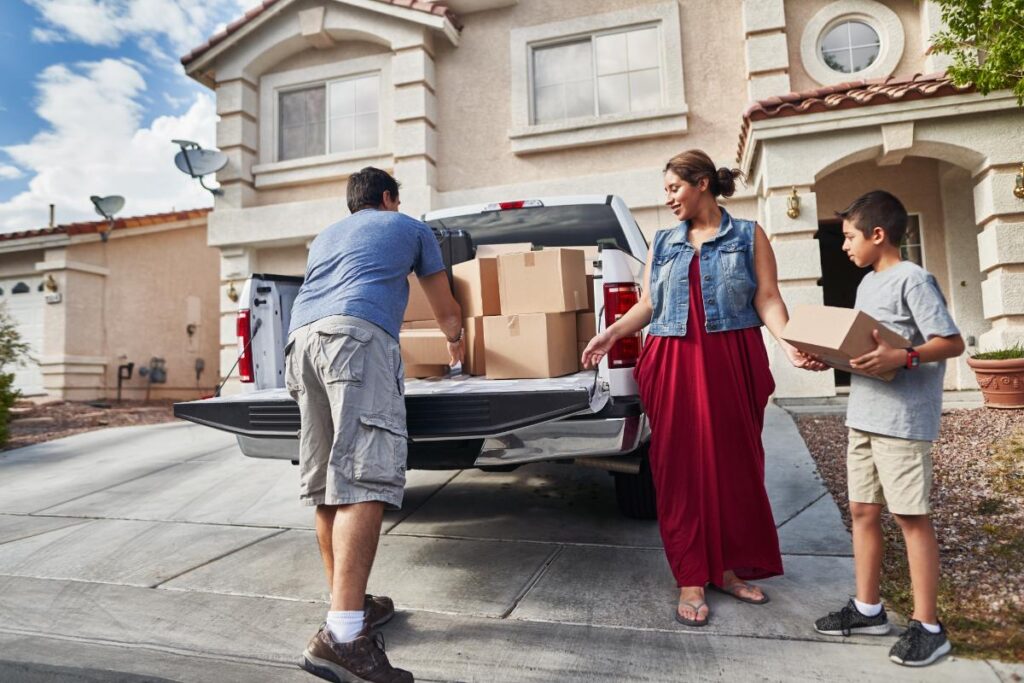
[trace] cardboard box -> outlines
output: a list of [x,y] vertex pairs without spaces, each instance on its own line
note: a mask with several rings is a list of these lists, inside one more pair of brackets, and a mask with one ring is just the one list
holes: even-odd
[[412,321],[429,320],[434,318],[434,314],[424,291],[417,276],[414,273],[409,275],[409,300],[403,317],[403,321]]
[[583,252],[575,249],[556,248],[532,252],[503,254],[498,257],[498,270],[501,310],[503,316],[527,313],[556,313],[585,310],[587,306],[586,279]]
[[482,244],[476,246],[475,255],[477,259],[484,258],[496,258],[501,254],[525,252],[533,251],[533,243],[508,243],[506,244]]
[[439,329],[439,326],[436,320],[432,318],[428,320],[409,321],[403,322],[400,329],[402,330],[413,329]]
[[425,365],[447,365],[450,361],[446,337],[440,329],[405,329],[400,331],[400,345],[403,362],[406,366]]
[[447,375],[449,371],[449,366],[446,364],[442,365],[405,365],[405,378],[410,379],[418,379],[434,377],[443,377]]
[[497,315],[501,314],[496,258],[479,258],[457,264],[453,268],[453,290],[455,298],[461,307],[463,318]]
[[593,246],[575,246],[565,247],[568,248],[583,251],[585,256],[585,270],[586,274],[591,276],[595,274],[595,270],[594,261],[599,259],[600,253],[599,248],[595,245]]
[[576,330],[577,340],[579,344],[587,344],[597,333],[597,323],[595,313],[586,311],[577,312],[577,321]]
[[463,372],[470,375],[481,376],[486,374],[486,352],[485,347],[484,316],[464,319],[464,330],[465,352],[463,364]]
[[[582,371],[587,369],[583,367],[582,361],[582,357],[583,353],[589,343],[589,339],[587,342],[578,342],[577,347],[577,357],[578,371]],[[595,369],[591,368],[589,370],[593,371]]]
[[575,373],[578,368],[576,334],[576,316],[574,312],[556,313],[533,313],[484,317],[484,328],[487,377],[491,379],[509,379],[554,377]]
[[[872,336],[872,330],[878,329],[883,340],[896,348],[905,348],[912,345],[910,341],[881,324],[863,312],[853,309],[815,305],[797,305],[791,311],[791,317],[781,337],[802,351],[816,355],[832,367],[857,374],[874,377],[850,368],[849,361],[874,349],[877,345]],[[886,381],[891,381],[899,370],[894,370],[878,377]]]

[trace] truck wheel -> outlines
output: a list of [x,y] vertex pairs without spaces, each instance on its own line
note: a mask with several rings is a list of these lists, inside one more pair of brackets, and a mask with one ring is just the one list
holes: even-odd
[[618,508],[621,514],[632,519],[652,520],[657,518],[655,492],[645,446],[641,449],[643,455],[640,466],[640,471],[636,474],[630,474],[614,472],[615,488]]

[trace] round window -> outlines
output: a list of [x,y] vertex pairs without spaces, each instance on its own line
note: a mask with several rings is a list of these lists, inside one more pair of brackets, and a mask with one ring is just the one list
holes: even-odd
[[872,27],[862,21],[848,20],[835,25],[825,33],[820,45],[820,54],[825,64],[834,71],[845,73],[854,73],[866,69],[878,58],[881,48],[879,35]]

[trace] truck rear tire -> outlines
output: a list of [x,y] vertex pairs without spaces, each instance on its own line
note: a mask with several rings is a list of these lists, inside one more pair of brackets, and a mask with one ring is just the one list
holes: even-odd
[[630,474],[614,472],[615,487],[617,503],[620,513],[628,518],[646,520],[657,519],[655,490],[647,456],[647,445],[639,450],[641,456],[640,469],[637,474]]

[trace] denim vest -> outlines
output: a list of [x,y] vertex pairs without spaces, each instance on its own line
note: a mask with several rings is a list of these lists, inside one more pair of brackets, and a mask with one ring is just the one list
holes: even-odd
[[[753,300],[757,288],[754,267],[754,248],[755,222],[732,218],[724,208],[717,236],[701,245],[699,264],[707,332],[719,332],[760,326],[762,322],[753,306]],[[653,315],[648,333],[657,336],[685,336],[689,310],[689,267],[697,252],[688,240],[689,221],[684,221],[674,229],[660,231],[655,235],[650,276]]]

